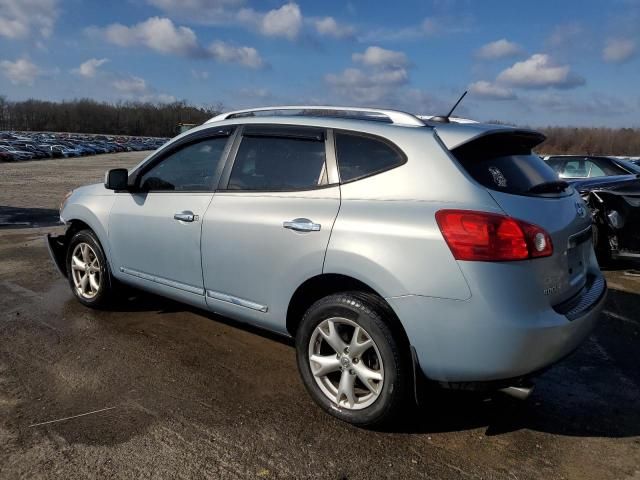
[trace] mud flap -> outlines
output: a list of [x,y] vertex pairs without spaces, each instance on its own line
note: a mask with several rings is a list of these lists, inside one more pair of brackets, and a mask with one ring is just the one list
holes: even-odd
[[67,274],[65,266],[66,246],[66,235],[60,235],[56,236],[46,233],[45,238],[46,245],[51,258],[57,269],[63,276],[67,277]]
[[424,398],[424,393],[427,386],[427,381],[421,368],[419,362],[416,350],[412,345],[410,348],[411,352],[412,362],[413,386],[413,394],[416,407],[421,407],[421,399]]

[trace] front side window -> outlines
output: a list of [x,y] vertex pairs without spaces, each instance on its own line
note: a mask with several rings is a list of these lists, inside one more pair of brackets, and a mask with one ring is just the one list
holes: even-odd
[[387,143],[383,141],[369,137],[351,134],[336,132],[335,138],[336,148],[336,153],[338,162],[341,182],[346,182],[384,171],[400,165],[405,161],[403,155],[396,149]]
[[279,191],[301,190],[314,188],[322,184],[326,178],[325,155],[325,145],[323,140],[308,138],[256,136],[244,136],[240,145],[229,180],[228,189],[235,190],[256,190]]
[[139,185],[143,191],[211,191],[215,189],[214,182],[217,168],[221,160],[223,151],[229,138],[225,136],[206,139],[189,144],[170,154],[160,162],[142,175]]

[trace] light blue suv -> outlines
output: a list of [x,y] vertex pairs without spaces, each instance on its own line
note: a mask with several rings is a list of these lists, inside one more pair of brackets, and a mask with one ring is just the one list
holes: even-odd
[[593,329],[605,301],[606,285],[593,254],[590,218],[581,197],[531,150],[545,138],[535,131],[438,117],[418,117],[398,111],[306,106],[248,110],[223,114],[169,141],[132,170],[109,170],[104,183],[78,188],[65,197],[60,218],[69,226],[65,236],[47,237],[52,256],[81,304],[108,309],[120,282],[295,338],[298,365],[304,385],[317,403],[334,416],[357,425],[373,425],[390,419],[415,392],[421,378],[453,388],[490,388],[523,387],[519,392],[527,394],[526,379],[573,351]]

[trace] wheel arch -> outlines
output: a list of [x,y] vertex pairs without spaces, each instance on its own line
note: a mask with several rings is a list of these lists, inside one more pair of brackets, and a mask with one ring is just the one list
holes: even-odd
[[87,229],[93,232],[101,246],[111,271],[113,272],[111,257],[110,246],[108,240],[108,235],[104,227],[97,217],[88,209],[84,208],[73,208],[73,215],[65,215],[65,222],[68,226],[65,235],[65,246],[76,233],[82,230]]
[[286,328],[288,333],[294,337],[303,315],[310,306],[318,300],[329,295],[342,292],[360,292],[368,297],[366,298],[387,314],[385,318],[400,336],[400,340],[408,347],[410,343],[405,330],[399,318],[389,303],[373,288],[362,281],[348,275],[333,273],[325,273],[309,278],[296,289],[289,302],[286,318]]

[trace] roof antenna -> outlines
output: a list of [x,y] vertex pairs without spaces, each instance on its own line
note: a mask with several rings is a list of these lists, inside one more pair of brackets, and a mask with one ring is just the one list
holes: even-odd
[[437,122],[446,123],[450,123],[450,117],[454,111],[461,102],[466,95],[467,95],[468,91],[465,90],[464,92],[453,106],[446,116],[435,116],[429,119],[430,121]]

